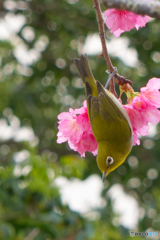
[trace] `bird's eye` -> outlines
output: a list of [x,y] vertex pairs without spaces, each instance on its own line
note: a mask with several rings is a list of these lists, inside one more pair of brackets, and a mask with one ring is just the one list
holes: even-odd
[[108,156],[106,160],[107,164],[108,165],[114,164],[113,163],[114,161],[112,157]]

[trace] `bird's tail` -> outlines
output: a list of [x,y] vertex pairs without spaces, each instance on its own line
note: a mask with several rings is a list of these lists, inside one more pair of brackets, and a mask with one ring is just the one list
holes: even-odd
[[75,64],[84,83],[86,89],[86,83],[89,83],[89,85],[92,91],[92,95],[97,96],[98,96],[98,90],[97,92],[96,82],[90,68],[87,56],[85,53],[83,56],[82,54],[78,60],[77,58],[73,61],[75,61]]

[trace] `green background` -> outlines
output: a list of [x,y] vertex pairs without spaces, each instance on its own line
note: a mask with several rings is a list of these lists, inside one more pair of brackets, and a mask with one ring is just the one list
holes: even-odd
[[[129,230],[120,224],[115,226],[114,219],[119,216],[113,211],[112,202],[107,193],[111,186],[116,183],[121,184],[125,192],[135,198],[140,206],[144,211],[144,216],[137,224],[136,232],[143,232],[149,229],[156,231],[160,230],[160,199],[159,176],[153,180],[147,178],[147,171],[153,168],[160,172],[160,129],[157,125],[157,133],[152,137],[141,138],[141,145],[134,147],[124,164],[107,177],[106,184],[101,194],[107,201],[107,205],[96,210],[99,214],[99,218],[91,220],[71,210],[68,206],[61,203],[60,193],[54,182],[55,177],[63,176],[69,180],[75,178],[84,180],[92,174],[101,174],[96,164],[95,158],[91,153],[87,153],[85,158],[81,159],[77,153],[69,149],[67,143],[56,144],[57,124],[57,114],[72,108],[81,107],[85,97],[85,93],[74,64],[73,59],[79,56],[79,49],[83,46],[87,35],[99,32],[94,8],[91,0],[42,0],[11,2],[16,4],[13,10],[6,9],[5,1],[0,3],[0,18],[6,22],[6,14],[25,15],[26,22],[18,33],[14,34],[27,45],[28,51],[35,48],[40,40],[40,59],[24,67],[15,57],[15,48],[19,43],[13,44],[13,36],[0,41],[0,110],[1,118],[0,132],[5,129],[3,124],[7,124],[9,128],[16,125],[24,129],[33,129],[34,135],[30,140],[16,141],[14,133],[9,139],[7,130],[1,135],[0,144],[0,239],[21,240],[50,240],[54,239],[61,240],[80,240],[84,239],[93,240],[132,239],[129,234]],[[159,42],[160,36],[160,23],[157,19],[148,23],[146,27],[139,30],[134,29],[121,35],[128,37],[130,42],[129,46],[137,49],[139,62],[138,68],[127,67],[118,57],[112,57],[113,65],[118,68],[118,73],[133,81],[133,88],[137,91],[153,77],[160,77],[160,46]],[[92,54],[89,58],[95,78],[105,84],[107,79],[105,60]],[[24,38],[23,30],[26,26],[31,27],[36,37],[30,42]],[[28,157],[20,163],[15,162],[15,153],[23,150],[27,150]],[[135,187],[127,182],[136,178],[141,183]],[[106,36],[109,42],[112,36],[106,28]],[[136,167],[131,167],[130,160],[136,160]],[[146,239],[143,237],[134,237],[134,239]],[[153,216],[149,214],[149,210],[154,212]],[[102,4],[102,11],[106,10]],[[47,44],[43,49],[43,43]],[[26,68],[29,68],[25,74]]]

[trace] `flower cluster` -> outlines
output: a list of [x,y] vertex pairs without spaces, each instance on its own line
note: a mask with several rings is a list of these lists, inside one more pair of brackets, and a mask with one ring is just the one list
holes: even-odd
[[133,145],[138,144],[139,146],[140,142],[138,138],[138,134],[145,136],[148,134],[149,127],[148,123],[151,122],[149,123],[157,124],[160,120],[160,111],[156,108],[160,108],[160,91],[159,93],[160,85],[160,79],[156,78],[151,78],[153,79],[150,79],[146,86],[140,89],[140,93],[136,94],[137,95],[130,99],[130,103],[124,106],[128,114],[132,124],[133,132],[133,138],[134,142]]
[[111,28],[111,33],[112,33],[117,37],[119,37],[121,34],[122,33],[126,31],[129,31],[135,27],[138,31],[139,27],[144,27],[149,20],[149,17],[147,16],[143,16],[135,14],[135,13],[124,10],[113,9],[109,9],[104,12],[104,17],[106,18],[105,23],[106,21],[106,25],[110,30]]
[[77,151],[81,156],[85,156],[85,152],[88,151],[93,153],[93,155],[96,155],[98,146],[92,131],[89,120],[87,110],[86,101],[84,101],[83,106],[83,107],[74,110],[70,108],[68,112],[64,112],[58,115],[59,123],[58,121],[59,126],[58,127],[59,131],[57,135],[57,143],[61,143],[67,141],[68,141],[69,147],[75,151]]
[[[156,78],[151,78],[146,86],[140,89],[140,93],[135,93],[131,87],[126,90],[122,90],[126,92],[128,98],[129,104],[123,105],[127,112],[131,121],[133,132],[133,141],[134,139],[133,145],[139,145],[140,143],[138,138],[138,134],[144,136],[148,134],[149,127],[148,123],[157,124],[160,120],[160,111],[156,108],[160,108],[160,91],[159,93],[160,85],[160,79]],[[97,148],[98,146],[93,134],[90,124],[87,111],[86,101],[83,102],[83,107],[74,110],[70,108],[68,112],[64,112],[58,115],[59,123],[58,121],[59,126],[58,127],[59,131],[57,135],[57,143],[60,143],[68,141],[69,147],[74,150],[80,153],[81,156],[85,156],[86,151],[92,152],[95,156],[97,153]]]

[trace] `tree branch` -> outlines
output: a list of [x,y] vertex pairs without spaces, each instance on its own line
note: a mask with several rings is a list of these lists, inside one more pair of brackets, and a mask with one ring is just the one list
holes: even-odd
[[130,0],[103,0],[104,5],[108,8],[114,8],[118,9],[131,11],[137,14],[143,15],[147,15],[154,18],[160,19],[160,1],[158,0],[153,1],[148,1]]
[[[110,73],[114,72],[114,68],[110,59],[107,48],[106,43],[105,32],[104,25],[104,21],[102,16],[101,9],[99,2],[99,0],[93,0],[98,22],[99,32],[101,42],[102,46],[102,55],[103,55],[105,59],[107,64],[108,70]],[[110,90],[117,98],[117,94],[115,90],[114,79],[115,78],[112,78],[109,84],[110,88]]]
[[[102,15],[100,6],[99,1],[100,0],[93,0],[94,6],[96,12],[98,23],[99,30],[99,34],[102,46],[102,54],[99,55],[104,57],[107,64],[108,70],[108,71],[111,75],[115,70],[115,68],[113,66],[109,56],[106,44],[105,32],[104,25],[104,21]],[[117,73],[114,75],[117,80],[118,84],[123,85],[124,83],[128,83],[132,84],[132,82],[124,77],[121,76]],[[114,79],[115,78],[112,78],[109,85],[110,85],[110,90],[117,98],[117,94],[115,90]]]
[[105,31],[104,26],[104,22],[101,12],[100,3],[99,5],[99,0],[93,0],[94,4],[94,6],[96,13],[98,22],[99,32],[101,42],[102,46],[102,53],[106,61],[108,69],[108,70],[111,74],[114,70],[114,68],[111,62],[108,52],[106,44]]

